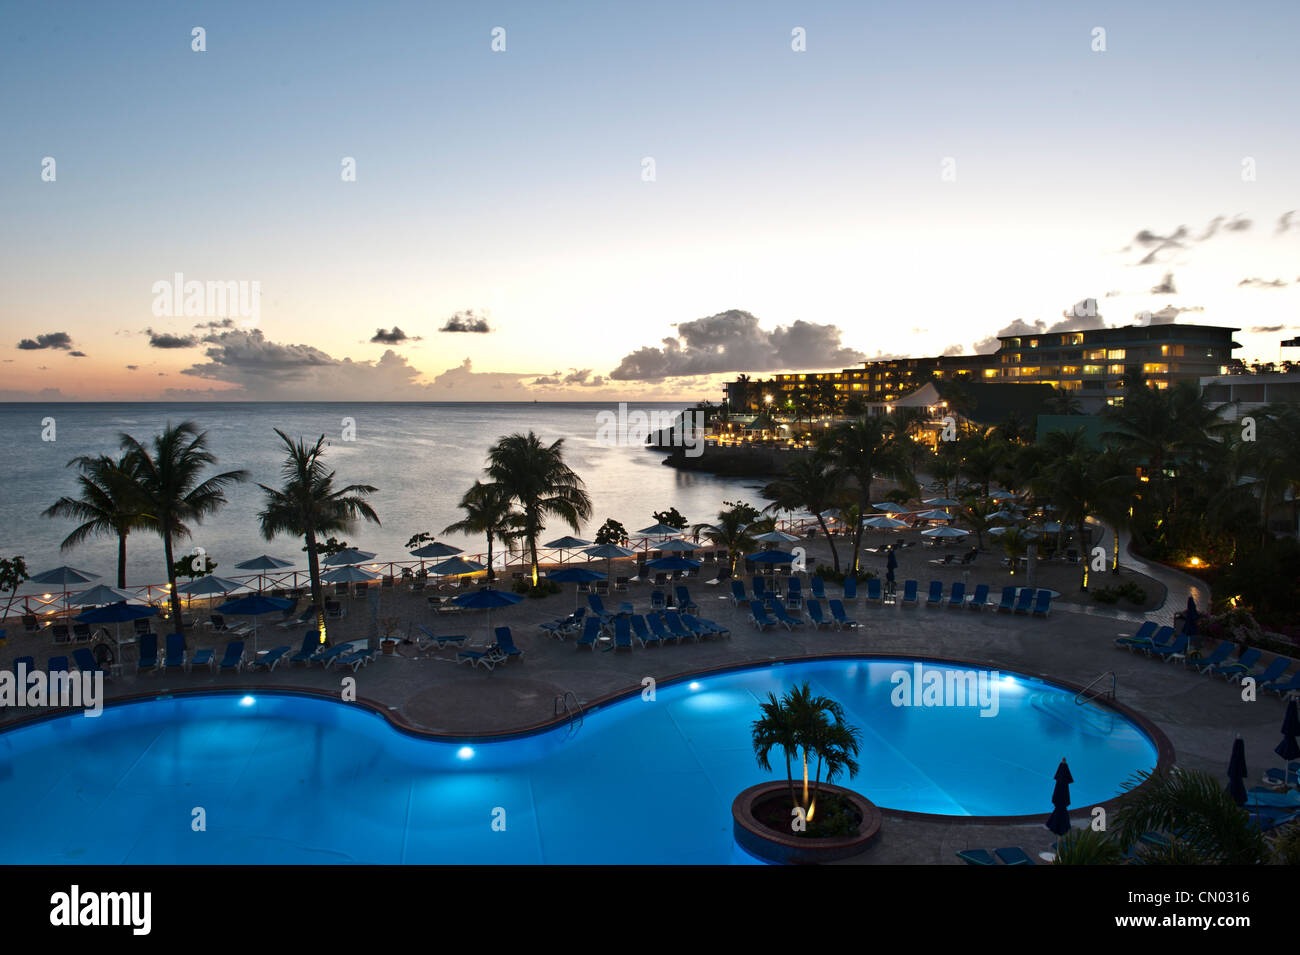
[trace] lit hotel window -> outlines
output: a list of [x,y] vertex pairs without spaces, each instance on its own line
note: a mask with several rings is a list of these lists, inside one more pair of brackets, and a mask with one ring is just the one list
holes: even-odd
[[1073,344],[1075,345],[1082,344],[1084,340],[1084,335],[1081,333],[1074,333],[1069,336],[1069,344]]
[[1105,359],[1105,350],[1101,349],[1097,349],[1095,350],[1086,350],[1084,354],[1085,360],[1093,361]]
[[1124,373],[1124,366],[1121,364],[1113,364],[1108,366],[1108,374],[1121,375]]
[[997,378],[999,375],[999,369],[985,369],[982,375],[986,378]]
[[1148,374],[1169,374],[1169,366],[1164,363],[1144,363],[1143,368],[1143,373]]
[[1092,375],[1099,375],[1103,373],[1103,369],[1102,366],[1093,364],[1085,364],[1083,367],[1083,373],[1085,376]]
[[1124,360],[1126,356],[1126,351],[1123,349],[1111,349],[1106,352],[1106,358],[1109,360]]

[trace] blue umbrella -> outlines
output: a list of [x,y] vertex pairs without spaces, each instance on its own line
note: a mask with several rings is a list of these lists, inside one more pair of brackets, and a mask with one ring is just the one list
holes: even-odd
[[347,548],[324,559],[322,563],[327,566],[333,566],[363,563],[376,556],[374,552],[368,552],[354,548]]
[[1282,758],[1289,761],[1300,757],[1300,746],[1297,742],[1297,737],[1300,733],[1300,714],[1298,714],[1296,701],[1294,696],[1288,703],[1281,730],[1283,739],[1274,751]]
[[94,587],[79,593],[69,600],[70,605],[83,607],[115,604],[130,600],[133,595],[104,585],[97,585]]
[[78,570],[65,565],[35,575],[29,578],[32,583],[55,584],[66,587],[70,585],[85,583],[100,576],[92,572]]
[[1247,793],[1245,788],[1244,781],[1248,774],[1244,749],[1244,742],[1239,735],[1234,742],[1227,770],[1227,774],[1230,780],[1228,790],[1235,802],[1240,806],[1244,806],[1247,801]]
[[1069,785],[1074,782],[1065,759],[1063,758],[1055,774],[1055,784],[1052,797],[1052,803],[1055,808],[1046,821],[1046,827],[1058,836],[1062,836],[1069,832],[1071,827],[1068,811],[1070,800]]
[[654,545],[654,549],[662,551],[691,552],[700,549],[701,545],[681,539],[671,539]]
[[[263,554],[235,565],[236,569],[263,571],[281,569],[293,566],[293,562]],[[259,591],[264,583],[264,574],[258,573],[258,579]]]
[[675,536],[681,533],[680,529],[665,524],[661,522],[641,529],[636,533],[643,535],[650,536]]
[[218,613],[253,617],[253,634],[254,652],[257,653],[257,616],[265,613],[276,612],[282,613],[293,606],[293,601],[282,598],[269,597],[261,594],[253,594],[227,602],[215,609]]
[[484,588],[474,592],[460,595],[453,598],[453,602],[466,609],[483,609],[487,611],[489,636],[492,636],[491,613],[492,609],[514,605],[523,600],[523,596],[515,593],[488,588]]
[[695,569],[702,566],[702,561],[671,555],[647,561],[646,567],[651,569],[674,572]]
[[636,551],[613,544],[603,544],[587,548],[582,551],[590,557],[607,558],[607,572],[612,575],[612,560],[616,558],[625,558],[635,556]]
[[[574,567],[564,568],[546,575],[546,579],[559,583],[572,582],[576,584],[581,583],[589,583],[599,580],[606,579],[607,575],[582,567]],[[575,586],[574,605],[577,606],[577,590]]]
[[775,549],[771,549],[744,556],[744,560],[749,562],[778,564],[783,563],[792,563],[795,559],[793,554]]
[[84,611],[73,619],[79,622],[90,623],[113,623],[115,627],[115,641],[120,652],[120,623],[156,615],[158,611],[156,607],[122,602],[98,607]]

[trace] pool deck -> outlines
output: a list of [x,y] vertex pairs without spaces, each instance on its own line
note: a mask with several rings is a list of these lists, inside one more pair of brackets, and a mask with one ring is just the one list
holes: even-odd
[[[465,736],[518,730],[552,720],[556,695],[572,690],[583,703],[640,687],[645,676],[661,682],[705,669],[805,655],[867,652],[979,661],[986,666],[1084,685],[1108,670],[1117,674],[1118,700],[1153,722],[1173,743],[1176,765],[1223,776],[1234,736],[1243,736],[1252,781],[1282,761],[1274,755],[1285,705],[1273,694],[1254,702],[1242,702],[1237,685],[1115,648],[1114,637],[1133,631],[1144,616],[1057,600],[1049,618],[924,607],[925,583],[943,579],[946,591],[968,571],[968,589],[987,582],[995,595],[1005,583],[1024,583],[1023,574],[1010,579],[993,553],[983,553],[972,569],[929,565],[934,554],[917,547],[906,550],[896,577],[921,580],[922,605],[912,608],[866,605],[865,586],[846,612],[861,625],[856,631],[753,629],[746,612],[733,607],[728,589],[699,579],[688,583],[702,615],[732,629],[733,638],[621,651],[586,650],[539,633],[537,623],[565,615],[575,603],[572,588],[543,600],[528,600],[492,614],[492,626],[509,626],[525,656],[488,672],[456,664],[454,649],[419,653],[413,644],[401,644],[396,655],[381,656],[355,675],[357,694],[387,708],[396,719],[420,731]],[[1035,856],[1056,838],[1040,823],[1005,825],[887,816],[879,841],[859,862],[870,864],[955,864],[958,849],[1020,845]],[[335,694],[352,673],[283,665],[272,673],[212,674],[208,672],[122,675],[105,686],[108,698],[215,687],[299,687]],[[471,646],[490,642],[483,613],[432,615],[423,596],[400,591],[386,596],[383,614],[423,623],[438,632],[471,634]],[[1141,568],[1169,589],[1166,602],[1149,616],[1158,622],[1184,606],[1189,589],[1204,584],[1163,568]],[[330,624],[333,642],[366,636],[368,615],[364,601],[353,600],[348,618]],[[31,653],[40,661],[55,651],[45,634],[12,636],[0,659]],[[1037,584],[1067,593],[1077,592],[1077,566],[1040,569]],[[643,613],[653,586],[633,583],[629,592],[605,597],[608,609],[628,599]],[[302,632],[262,627],[258,645],[301,644]],[[190,646],[223,646],[225,639],[202,628],[190,632]],[[31,715],[32,711],[0,711],[0,724]],[[867,555],[865,567],[883,573],[883,559]],[[808,551],[824,560],[824,544],[813,544]],[[828,595],[838,594],[839,586],[827,584]],[[1045,791],[1043,819],[1050,809]]]

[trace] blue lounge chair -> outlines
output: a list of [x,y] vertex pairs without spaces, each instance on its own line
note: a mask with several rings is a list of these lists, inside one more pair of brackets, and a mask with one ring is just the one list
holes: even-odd
[[988,850],[983,849],[961,850],[955,854],[968,865],[979,866],[994,866],[998,864],[994,857]]
[[492,670],[497,663],[502,662],[503,658],[496,647],[490,647],[484,650],[461,649],[457,653],[457,664],[469,663],[475,669],[481,667]]
[[68,656],[64,655],[57,655],[47,658],[47,672],[51,675],[70,672],[70,664]]
[[322,649],[312,658],[312,662],[317,662],[321,663],[323,668],[327,668],[337,657],[355,652],[355,647],[350,643],[342,643],[337,645]]
[[633,649],[630,621],[627,616],[619,616],[613,622],[614,647],[617,649]]
[[705,626],[692,614],[681,614],[679,618],[681,625],[699,641],[708,636],[712,635],[713,631],[709,628]]
[[1012,612],[1014,609],[1014,605],[1016,597],[1016,588],[1012,585],[1003,587],[1000,601],[996,609],[999,612]]
[[994,853],[1001,862],[1005,865],[1035,865],[1033,859],[1021,847],[1007,847],[995,849]]
[[756,600],[751,600],[749,605],[750,609],[751,621],[761,632],[777,624],[769,617],[760,602]]
[[146,669],[155,670],[159,667],[158,652],[158,638],[156,634],[141,634],[139,641],[139,655],[137,663],[137,673]]
[[192,672],[195,667],[206,667],[211,671],[214,664],[214,651],[210,648],[199,648],[193,653],[187,662],[187,669]]
[[867,587],[866,602],[881,605],[883,604],[883,596],[881,583],[880,579],[872,577],[866,580]]
[[751,588],[754,600],[763,601],[770,595],[770,591],[766,588],[766,582],[764,578],[760,576],[755,576],[751,578]]
[[1225,662],[1235,649],[1235,644],[1231,641],[1223,641],[1207,656],[1194,659],[1190,658],[1185,661],[1187,665],[1203,672]]
[[810,581],[810,588],[813,597],[819,600],[825,600],[826,596],[824,582],[820,576],[813,576]]
[[84,647],[74,650],[73,655],[73,659],[79,671],[93,674],[97,672],[104,674],[106,679],[109,675],[108,671],[98,665],[89,649]]
[[1222,676],[1227,680],[1234,678],[1240,679],[1241,676],[1249,673],[1261,657],[1262,651],[1256,648],[1249,648],[1244,651],[1236,662],[1224,664],[1214,667],[1210,672]]
[[165,653],[161,667],[164,671],[173,668],[184,668],[186,659],[183,633],[171,633],[166,635],[165,642]]
[[1152,621],[1146,621],[1131,635],[1118,637],[1114,641],[1117,647],[1132,650],[1136,646],[1143,646],[1150,645],[1153,636],[1157,630],[1157,624]]
[[299,662],[308,664],[321,647],[319,630],[314,629],[305,631],[300,650],[289,657],[291,663]]
[[249,662],[248,670],[260,670],[273,671],[280,661],[292,648],[288,645],[280,645],[269,650],[265,653],[257,656]]
[[805,621],[790,616],[780,600],[775,598],[769,598],[768,608],[779,623],[781,623],[789,632],[805,625]]
[[679,584],[675,589],[678,612],[695,612],[698,608],[690,595],[688,587]]
[[1029,614],[1036,592],[1027,587],[1020,589],[1014,608],[1014,614]]
[[646,618],[650,629],[655,636],[659,638],[660,642],[664,644],[671,642],[675,644],[679,642],[678,637],[667,629],[664,624],[662,617],[658,615],[651,615]]
[[1146,650],[1148,655],[1168,662],[1174,659],[1184,659],[1186,654],[1189,641],[1189,637],[1185,634],[1177,637],[1172,643],[1165,646],[1152,646]]
[[941,581],[933,580],[929,584],[928,594],[926,603],[928,607],[933,607],[940,606],[943,601],[943,585]]
[[689,639],[694,639],[698,642],[700,636],[686,627],[677,611],[669,611],[664,613],[663,618],[669,633],[676,637],[679,642]]
[[377,651],[373,648],[366,648],[336,657],[333,661],[333,667],[340,669],[350,668],[354,673],[362,666],[366,665],[374,659]]
[[1248,791],[1246,809],[1285,809],[1292,810],[1300,808],[1300,792],[1289,790],[1280,792],[1260,787],[1254,787]]
[[739,579],[733,579],[731,582],[731,590],[733,606],[738,606],[742,603],[748,600],[746,595],[743,581]]
[[511,629],[507,626],[494,628],[495,644],[500,649],[507,659],[524,657],[524,651],[514,643]]
[[970,610],[980,611],[988,607],[990,603],[989,596],[990,590],[988,585],[984,584],[977,585],[972,598],[969,602],[968,606]]
[[1260,683],[1263,689],[1276,693],[1280,696],[1292,692],[1296,692],[1300,693],[1300,670],[1288,679],[1284,681],[1280,679],[1266,683]]
[[594,651],[595,647],[598,642],[601,635],[601,627],[600,620],[593,616],[586,618],[583,632],[576,642],[576,646],[581,647],[586,647]]
[[1052,598],[1051,591],[1044,589],[1039,589],[1035,596],[1035,601],[1032,610],[1032,615],[1047,618],[1050,614],[1050,610]]
[[807,612],[809,620],[813,623],[815,629],[819,629],[824,626],[832,626],[832,621],[826,619],[823,613],[823,609],[820,601],[816,599],[810,599],[807,604]]
[[1253,674],[1257,686],[1263,686],[1280,680],[1293,661],[1289,658],[1279,656],[1275,658],[1269,666]]
[[947,602],[948,609],[956,608],[960,609],[963,605],[965,601],[965,584],[961,580],[953,583],[950,595]]
[[650,632],[645,616],[635,615],[628,620],[633,634],[640,642],[643,647],[651,643],[661,644],[661,639],[656,635]]
[[857,577],[844,577],[842,586],[843,590],[843,601],[856,601],[857,597],[857,586],[858,582]]
[[683,622],[689,627],[694,630],[693,623],[702,627],[704,632],[709,635],[715,635],[728,638],[731,638],[731,631],[710,619],[697,617],[693,615],[683,615]]
[[918,603],[918,580],[910,579],[905,581],[904,586],[904,590],[901,601],[901,606],[916,606]]
[[800,580],[795,577],[791,577],[788,581],[785,600],[787,608],[792,609],[798,609],[802,606],[803,600],[802,586]]
[[245,645],[245,641],[231,641],[226,645],[223,656],[218,665],[218,671],[223,672],[227,670],[236,671],[241,670]]
[[1271,768],[1265,771],[1263,780],[1273,785],[1285,786],[1289,788],[1294,788],[1300,784],[1300,761],[1293,761],[1288,764],[1287,769]]
[[651,594],[651,609],[654,611],[663,611],[667,606],[667,599],[663,590],[654,590]]
[[857,622],[847,617],[842,602],[832,598],[829,602],[829,608],[836,625],[836,629],[855,628],[858,626]]
[[593,612],[604,621],[611,619],[614,615],[608,612],[603,605],[603,601],[600,595],[595,593],[588,593],[587,598],[588,604]]

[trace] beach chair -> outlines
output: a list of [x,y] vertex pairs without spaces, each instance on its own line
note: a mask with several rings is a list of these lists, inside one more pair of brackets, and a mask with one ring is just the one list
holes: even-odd
[[1166,626],[1158,629],[1153,636],[1150,643],[1142,644],[1133,643],[1132,648],[1135,652],[1142,652],[1150,655],[1150,651],[1160,649],[1169,646],[1174,638],[1174,627]]
[[293,629],[309,624],[317,617],[318,610],[317,605],[313,604],[308,606],[306,610],[296,616],[289,619],[280,621],[275,624],[277,628],[286,630]]
[[787,608],[792,609],[800,609],[803,603],[803,594],[801,581],[797,578],[792,577],[788,582],[785,599]]
[[270,649],[263,654],[257,656],[248,663],[248,670],[264,670],[268,672],[272,672],[284,656],[289,653],[292,648],[288,645],[281,645]]
[[804,620],[790,616],[779,598],[768,598],[767,609],[776,620],[789,631],[806,625]]
[[362,666],[367,665],[375,658],[376,650],[369,647],[333,658],[332,665],[338,669],[350,668],[354,673]]
[[678,611],[691,612],[697,611],[698,607],[692,599],[690,595],[688,587],[681,585],[675,586],[675,592],[677,607]]
[[410,584],[409,589],[410,593],[422,593],[425,589],[427,585],[427,576],[416,576]]
[[598,617],[592,616],[586,618],[583,632],[576,642],[576,646],[589,648],[594,652],[595,647],[598,642],[601,635],[601,623]]
[[982,849],[970,849],[956,852],[957,857],[963,860],[966,864],[974,866],[994,866],[998,864],[996,860],[988,850]]
[[662,617],[669,633],[676,637],[679,643],[689,639],[693,639],[699,642],[700,638],[699,634],[686,627],[677,611],[667,611]]
[[836,629],[855,628],[858,626],[857,622],[847,617],[842,602],[832,598],[829,602],[829,608],[836,625]]
[[649,627],[653,634],[664,644],[671,642],[675,644],[679,642],[677,635],[669,631],[665,625],[661,616],[657,615],[651,615],[646,618]]
[[857,588],[858,582],[857,577],[844,577],[842,585],[843,597],[843,602],[856,601],[857,597]]
[[1014,609],[1014,614],[1029,614],[1036,592],[1027,587],[1022,587],[1018,594]]
[[1300,784],[1300,761],[1293,761],[1288,764],[1287,769],[1271,768],[1264,772],[1263,780],[1268,785],[1294,788]]
[[187,662],[186,667],[191,673],[197,667],[206,667],[211,671],[215,664],[214,650],[210,648],[199,648],[193,652]]
[[474,669],[481,667],[491,671],[495,665],[503,660],[498,649],[494,646],[483,650],[462,649],[457,652],[457,664],[468,663]]
[[693,631],[698,629],[705,635],[713,635],[730,638],[731,634],[730,630],[710,619],[684,614],[682,618],[684,624]]
[[40,631],[42,627],[36,615],[32,614],[23,614],[21,618],[24,632],[31,633],[35,633]]
[[50,656],[47,660],[47,673],[52,676],[59,673],[66,673],[70,672],[70,663],[67,655]]
[[815,629],[819,629],[825,626],[832,626],[833,621],[826,619],[824,615],[822,606],[820,601],[816,599],[810,599],[807,604],[807,611],[809,620],[813,623]]
[[1300,693],[1300,670],[1297,673],[1293,674],[1286,680],[1279,679],[1266,683],[1261,683],[1262,688],[1275,693],[1281,696],[1293,692]]
[[652,611],[661,611],[667,608],[667,600],[665,591],[657,589],[651,592],[650,599]]
[[155,670],[159,667],[158,654],[158,639],[157,635],[150,633],[139,636],[139,653],[137,663],[137,674],[146,669]]
[[989,595],[990,591],[989,586],[985,584],[977,585],[973,596],[968,605],[970,610],[979,611],[984,609],[990,605]]
[[684,613],[679,615],[681,625],[699,642],[704,638],[713,634],[713,630],[705,625],[697,618],[693,615]]
[[763,603],[770,594],[765,580],[762,576],[756,575],[751,577],[751,588],[753,595],[753,599]]
[[629,592],[630,580],[628,576],[620,576],[615,578],[615,584],[614,588],[615,592]]
[[757,600],[752,600],[749,602],[751,621],[761,632],[776,625],[776,622],[771,619],[767,614],[762,604]]
[[93,637],[88,623],[73,623],[72,628],[72,640],[75,642],[83,642],[88,641]]
[[614,649],[633,649],[630,621],[628,617],[620,616],[613,621],[613,625]]
[[71,642],[72,639],[70,626],[66,624],[52,624],[50,629],[54,643],[62,643]]
[[507,625],[494,628],[494,635],[496,639],[496,645],[504,655],[505,659],[524,657],[524,651],[514,643],[511,630]]
[[994,854],[1005,865],[1034,865],[1036,864],[1024,849],[1020,847],[1006,847],[994,849]]
[[1016,597],[1016,588],[1012,585],[1003,587],[1000,601],[996,609],[999,612],[1012,612],[1014,609],[1014,605]]
[[737,607],[748,600],[743,581],[739,579],[732,579],[730,587],[733,607]]
[[1221,641],[1210,654],[1196,658],[1190,657],[1184,661],[1186,665],[1199,671],[1203,672],[1226,661],[1235,649],[1235,644],[1231,641]]
[[819,576],[813,576],[810,581],[810,589],[813,597],[819,600],[826,600],[825,586],[823,579]]
[[1036,593],[1032,610],[1032,615],[1047,618],[1050,614],[1050,610],[1052,598],[1051,591],[1044,589],[1039,589]]
[[218,664],[218,672],[230,671],[236,672],[242,669],[245,644],[241,639],[226,644],[222,658]]
[[1158,625],[1152,621],[1145,621],[1133,635],[1117,637],[1114,641],[1117,647],[1133,650],[1135,644],[1139,646],[1149,645]]
[[152,618],[137,618],[133,623],[133,631],[136,637],[139,638],[146,634],[152,634]]
[[345,616],[347,611],[338,600],[327,600],[325,603],[325,614],[328,619],[340,619]]
[[629,623],[633,635],[641,644],[644,647],[651,643],[662,644],[661,638],[650,632],[645,616],[639,615],[635,615],[629,618]]
[[881,583],[880,579],[872,577],[866,580],[867,587],[866,602],[880,606],[883,605],[883,596]]
[[165,639],[165,651],[161,667],[164,671],[174,668],[184,669],[186,658],[183,633],[169,633]]
[[918,582],[912,578],[904,582],[904,586],[903,593],[899,602],[901,606],[905,607],[918,605]]
[[588,593],[587,600],[591,611],[598,616],[603,623],[609,620],[614,616],[605,609],[601,596],[595,593]]
[[416,640],[417,650],[423,651],[431,647],[442,649],[449,645],[463,646],[468,636],[464,634],[435,634],[423,625],[417,623],[416,628],[420,633]]
[[1242,675],[1249,673],[1261,657],[1262,651],[1256,648],[1248,648],[1241,655],[1236,662],[1222,664],[1213,668],[1210,672],[1222,676],[1227,680],[1234,678],[1240,679]]
[[104,668],[99,666],[93,655],[88,648],[79,648],[73,651],[73,659],[78,671],[92,674],[97,673],[103,673],[107,679],[110,673]]
[[1154,646],[1146,649],[1147,655],[1156,658],[1169,662],[1175,659],[1185,659],[1187,649],[1189,642],[1189,637],[1184,634],[1179,636],[1170,644],[1158,647]]
[[307,664],[321,647],[319,631],[313,629],[305,631],[300,650],[290,656],[289,662],[294,663],[299,662]]
[[941,606],[943,602],[943,583],[933,579],[929,584],[927,599],[926,603],[927,607],[934,607]]
[[1275,658],[1269,666],[1251,675],[1254,677],[1257,686],[1262,686],[1279,681],[1293,661],[1289,658],[1279,656]]
[[334,659],[340,656],[354,652],[356,648],[349,642],[343,643],[319,650],[312,658],[312,662],[320,662],[323,668],[328,668]]

